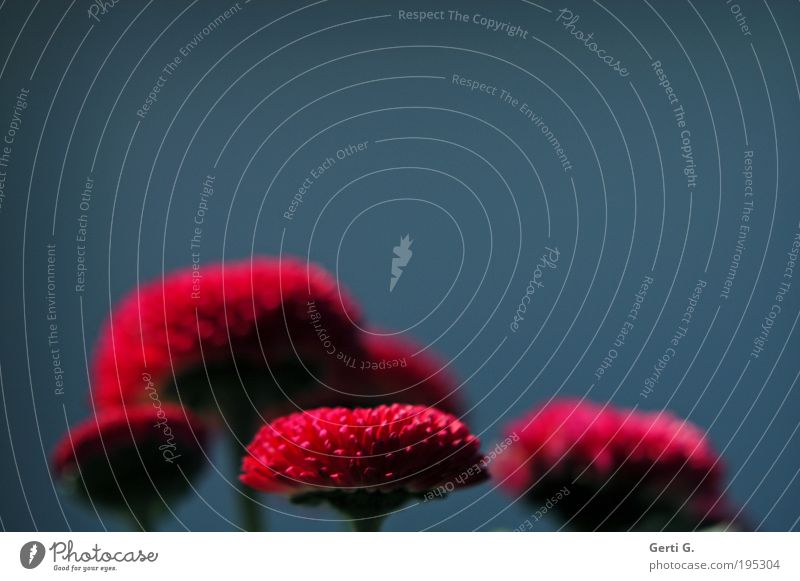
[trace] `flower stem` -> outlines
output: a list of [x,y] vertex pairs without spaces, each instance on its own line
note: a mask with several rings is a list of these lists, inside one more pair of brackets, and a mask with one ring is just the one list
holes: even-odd
[[[261,531],[265,530],[265,523],[260,509],[260,505],[256,499],[250,496],[253,492],[243,483],[237,479],[237,497],[239,508],[239,524],[243,530],[250,532]],[[233,455],[234,473],[238,473],[242,455],[242,448],[235,434],[230,434],[231,448]]]
[[334,490],[326,492],[316,492],[297,495],[291,498],[293,503],[308,506],[318,506],[323,503],[327,503],[341,514],[348,520],[353,531],[360,532],[379,532],[386,517],[407,502],[413,495],[403,488],[395,491],[387,492],[361,490],[355,491]]
[[151,532],[156,530],[154,523],[155,520],[154,515],[154,511],[146,509],[145,510],[141,510],[135,513],[127,513],[124,520],[128,521],[132,531],[137,532]]
[[385,516],[378,516],[380,517],[375,517],[355,519],[351,520],[350,523],[354,532],[380,532]]
[[249,492],[243,483],[238,482],[239,492],[239,499],[240,525],[246,531],[251,532],[255,532],[264,530],[264,525],[262,516],[258,502],[249,496]]

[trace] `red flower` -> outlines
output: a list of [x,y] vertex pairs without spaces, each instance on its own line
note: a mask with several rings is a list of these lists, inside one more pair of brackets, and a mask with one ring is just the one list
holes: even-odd
[[395,336],[371,334],[363,334],[361,341],[363,358],[344,359],[345,365],[335,368],[330,384],[333,389],[330,404],[350,407],[397,403],[430,406],[457,415],[463,415],[465,406],[459,391],[459,382],[447,366],[447,363],[409,339]]
[[517,435],[519,441],[502,454],[493,466],[495,475],[508,490],[515,494],[527,494],[534,504],[543,505],[559,490],[568,492],[553,508],[573,525],[584,530],[604,529],[623,530],[633,527],[661,528],[668,526],[683,529],[704,525],[719,518],[720,514],[706,514],[708,507],[720,499],[723,466],[700,429],[668,413],[644,413],[574,400],[555,400],[509,426],[508,433]]
[[384,512],[400,506],[410,498],[441,487],[448,491],[480,482],[488,476],[482,468],[478,439],[455,417],[429,407],[396,404],[372,408],[322,408],[279,418],[262,428],[248,448],[249,454],[244,458],[241,481],[260,491],[291,494],[295,501],[314,503],[325,500],[354,518],[374,519]]
[[207,430],[204,423],[193,417],[177,406],[144,404],[126,409],[120,408],[104,411],[73,428],[55,447],[52,457],[53,472],[71,491],[94,503],[118,509],[127,510],[138,517],[147,518],[155,508],[165,509],[167,502],[189,488],[188,482],[205,464],[203,449],[207,439]]
[[[319,267],[289,259],[254,258],[231,263],[206,264],[173,272],[161,280],[145,284],[127,296],[115,309],[100,337],[93,365],[96,401],[102,406],[146,400],[153,390],[170,399],[177,399],[195,408],[261,408],[269,401],[285,398],[281,391],[314,383],[308,373],[317,374],[338,363],[330,348],[357,351],[357,336],[349,317],[359,320],[354,303],[340,293],[335,280]],[[177,378],[177,388],[173,379],[173,370]],[[275,387],[274,374],[280,387]],[[221,385],[227,389],[212,389]]]

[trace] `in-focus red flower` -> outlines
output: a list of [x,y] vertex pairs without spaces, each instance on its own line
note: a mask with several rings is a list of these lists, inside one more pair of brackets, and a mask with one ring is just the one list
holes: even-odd
[[335,279],[318,266],[286,258],[254,258],[236,262],[205,264],[173,272],[162,279],[141,286],[119,302],[101,334],[93,363],[94,399],[101,406],[148,400],[156,391],[162,399],[179,400],[193,409],[260,410],[269,402],[291,396],[291,390],[315,383],[311,377],[338,363],[330,349],[358,352],[357,334],[350,320],[360,321],[356,306],[344,293],[340,294]]
[[569,527],[581,530],[659,530],[663,529],[688,530],[717,523],[723,518],[724,504],[721,500],[723,465],[700,429],[668,413],[646,413],[561,398],[543,406],[509,426],[507,432],[519,438],[493,464],[493,474],[507,490],[516,495],[525,495],[533,506],[549,506],[566,521]]
[[52,459],[53,472],[71,492],[94,504],[112,508],[146,522],[155,512],[166,510],[167,504],[189,489],[189,482],[205,464],[204,448],[208,432],[204,423],[178,406],[143,404],[135,407],[106,410],[74,427],[58,443],[53,452]]
[[459,390],[459,382],[449,368],[446,362],[406,337],[365,333],[361,339],[362,356],[343,360],[344,365],[334,368],[330,383],[329,405],[351,407],[371,407],[383,404],[399,403],[429,406],[460,416],[464,414],[465,406]]
[[241,481],[260,491],[289,494],[296,501],[313,503],[327,501],[353,518],[374,519],[413,498],[442,486],[448,491],[483,481],[488,476],[482,468],[479,441],[466,426],[452,415],[424,406],[395,404],[373,408],[321,408],[276,419],[257,433],[243,461]]

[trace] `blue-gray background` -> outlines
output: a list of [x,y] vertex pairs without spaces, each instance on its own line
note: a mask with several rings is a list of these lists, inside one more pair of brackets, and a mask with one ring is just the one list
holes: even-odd
[[[727,462],[731,497],[761,530],[792,530],[800,516],[797,317],[800,281],[794,280],[759,359],[749,355],[782,279],[800,216],[797,58],[800,5],[793,2],[656,0],[426,3],[241,1],[238,11],[205,36],[202,29],[232,5],[225,2],[120,2],[94,20],[88,17],[90,1],[0,3],[0,133],[6,136],[20,89],[31,91],[10,154],[0,218],[2,257],[0,364],[2,382],[0,519],[7,530],[119,529],[124,523],[109,514],[98,515],[60,494],[48,474],[47,453],[70,424],[88,416],[86,360],[110,304],[138,283],[191,261],[189,240],[204,178],[217,177],[202,237],[201,261],[283,252],[308,257],[330,268],[359,299],[371,323],[391,329],[405,329],[453,363],[473,407],[467,421],[490,448],[507,422],[553,394],[587,395],[597,401],[677,413],[706,429]],[[515,528],[532,512],[488,484],[404,511],[387,522],[389,530]],[[163,522],[163,529],[227,530],[235,509],[229,485],[209,469],[193,497],[175,506],[179,519]],[[47,340],[47,244],[56,244],[58,323],[66,384],[63,396],[55,393]],[[670,342],[698,278],[708,283],[687,334],[650,397],[640,396],[646,378]],[[335,515],[266,497],[277,530],[339,530]],[[522,26],[528,38],[511,37],[472,22],[400,20],[398,10],[455,9]],[[660,61],[684,109],[698,175],[696,189],[688,191],[680,131],[651,64]],[[744,151],[753,150],[754,210],[729,299],[719,296],[735,252],[744,199]],[[595,378],[645,275],[655,279],[628,340],[602,379]],[[281,216],[309,171],[344,146],[367,141],[366,150],[338,162],[315,182],[290,223]],[[517,333],[508,328],[545,246],[560,249],[558,268],[547,272]],[[96,183],[88,215],[87,281],[84,293],[75,292],[79,206],[87,175]],[[581,16],[575,25],[629,70],[624,78],[603,63],[556,20],[561,7]],[[414,256],[393,293],[387,292],[392,248],[405,233],[412,236]],[[203,37],[171,74],[145,118],[136,115],[162,70],[198,33]],[[542,118],[564,148],[572,168],[564,171],[544,133],[519,111],[523,101]],[[499,87],[495,96],[452,84],[454,74]],[[222,473],[234,475],[221,448],[214,453]],[[500,88],[520,99],[516,106],[499,100]]]

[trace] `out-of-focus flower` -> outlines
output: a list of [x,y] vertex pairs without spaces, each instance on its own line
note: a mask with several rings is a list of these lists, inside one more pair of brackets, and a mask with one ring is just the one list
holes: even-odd
[[261,428],[248,448],[249,453],[243,460],[241,481],[260,491],[289,494],[297,502],[317,503],[327,501],[356,521],[376,523],[387,512],[395,509],[410,499],[443,485],[449,490],[478,483],[488,477],[484,470],[469,470],[482,461],[478,440],[465,425],[453,416],[430,407],[396,404],[372,408],[321,408],[279,418]]
[[148,400],[156,392],[159,398],[178,400],[196,410],[222,410],[233,415],[263,409],[268,403],[292,397],[292,390],[301,390],[317,383],[312,376],[325,375],[330,368],[341,365],[335,356],[340,351],[359,352],[357,334],[350,320],[359,321],[357,306],[338,288],[335,279],[318,266],[286,258],[253,258],[236,262],[207,264],[176,271],[157,281],[142,286],[125,297],[115,309],[100,336],[93,363],[94,401],[101,406]]
[[362,356],[344,360],[345,365],[334,368],[329,385],[333,388],[327,395],[326,405],[352,407],[370,407],[382,404],[401,403],[434,407],[455,415],[463,415],[465,407],[459,389],[459,382],[448,367],[447,363],[407,338],[365,332],[361,339]]
[[53,472],[66,488],[87,502],[113,509],[136,518],[141,526],[150,527],[152,517],[189,489],[189,482],[205,464],[204,448],[207,438],[207,430],[204,423],[178,406],[143,404],[135,407],[106,410],[74,427],[58,443],[53,452],[52,459]]
[[511,424],[507,431],[520,437],[493,465],[493,474],[508,491],[516,495],[525,495],[533,506],[544,505],[556,492],[568,490],[552,508],[571,528],[581,530],[659,530],[663,529],[686,530],[713,525],[725,519],[725,502],[721,497],[723,465],[700,429],[668,413],[645,413],[568,399],[554,401],[534,410],[526,417]]

